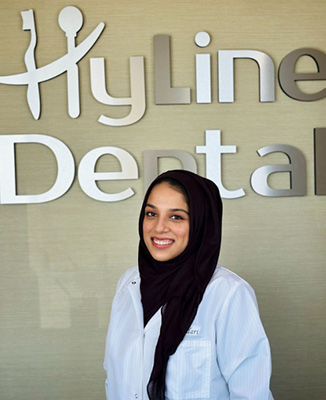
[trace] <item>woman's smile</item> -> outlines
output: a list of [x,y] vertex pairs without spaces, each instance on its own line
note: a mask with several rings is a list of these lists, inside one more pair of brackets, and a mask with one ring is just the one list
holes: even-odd
[[147,248],[154,259],[158,261],[167,261],[173,259],[183,252],[187,245],[189,240],[189,207],[183,194],[165,182],[155,185],[149,196],[145,210],[145,215],[143,223],[143,237]]
[[165,239],[152,238],[153,245],[156,247],[161,248],[166,248],[171,245],[174,241],[173,240]]

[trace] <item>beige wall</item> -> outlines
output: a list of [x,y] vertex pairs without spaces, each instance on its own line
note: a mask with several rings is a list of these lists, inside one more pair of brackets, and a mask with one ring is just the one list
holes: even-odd
[[[48,203],[27,205],[0,205],[1,231],[0,250],[0,400],[104,399],[103,351],[112,298],[118,278],[123,271],[137,262],[137,219],[143,193],[143,152],[152,149],[178,149],[190,152],[196,158],[200,175],[205,175],[205,155],[195,153],[195,146],[205,144],[205,129],[221,129],[223,144],[237,146],[237,154],[223,156],[223,182],[231,190],[243,187],[247,193],[244,198],[224,201],[225,209],[223,247],[220,262],[248,280],[256,291],[264,324],[271,343],[273,355],[273,392],[276,400],[319,400],[326,397],[325,372],[325,232],[326,198],[314,195],[313,128],[326,126],[325,99],[311,103],[295,101],[284,94],[277,83],[275,103],[258,103],[257,67],[251,60],[236,61],[236,101],[230,105],[217,103],[217,51],[224,49],[255,49],[269,53],[277,67],[286,54],[301,47],[312,47],[326,52],[326,3],[320,0],[304,1],[221,0],[181,1],[136,0],[102,1],[79,0],[73,3],[84,13],[84,26],[77,39],[78,44],[101,21],[107,25],[97,44],[79,64],[81,83],[81,116],[74,121],[67,115],[66,74],[41,84],[42,112],[39,122],[33,119],[26,103],[26,87],[0,85],[0,134],[45,134],[61,139],[71,149],[77,165],[85,154],[96,147],[113,146],[125,149],[136,159],[139,169],[139,180],[99,184],[103,191],[112,192],[131,186],[137,194],[124,202],[102,203],[85,196],[76,180],[64,197]],[[44,66],[66,53],[66,38],[57,23],[58,13],[68,2],[2,0],[0,18],[0,76],[25,72],[23,56],[29,43],[29,33],[22,31],[20,11],[34,8],[38,35],[36,58],[38,66]],[[129,95],[129,56],[145,56],[147,109],[145,116],[134,125],[118,128],[101,125],[96,121],[101,114],[113,117],[126,115],[130,109],[102,105],[93,98],[90,88],[89,57],[105,57],[109,74],[108,85],[111,94],[120,97]],[[284,156],[276,154],[260,158],[255,150],[271,144],[291,144],[302,151],[307,161],[307,195],[303,197],[268,198],[257,195],[250,187],[250,175],[258,166],[288,162]],[[153,36],[158,33],[171,35],[173,84],[192,88],[192,105],[156,106],[154,99]],[[56,176],[56,162],[50,151],[42,145],[17,145],[18,193],[42,193],[50,188]],[[195,53],[210,52],[213,62],[213,103],[206,105],[195,104]],[[201,50],[194,44],[194,34],[204,30],[211,34],[212,42],[208,48]],[[97,167],[103,171],[117,170],[117,161],[105,156]],[[302,89],[311,92],[324,87],[326,82],[300,83]],[[279,175],[270,182],[276,187],[285,187],[289,182]],[[302,60],[300,69],[313,71],[314,63]],[[179,163],[165,161],[160,168],[179,167]]]

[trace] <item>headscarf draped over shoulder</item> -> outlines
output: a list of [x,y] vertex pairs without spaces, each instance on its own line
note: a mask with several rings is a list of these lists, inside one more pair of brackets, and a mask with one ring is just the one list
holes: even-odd
[[[155,352],[154,364],[148,386],[148,393],[151,400],[165,400],[165,379],[167,364],[170,355],[174,354],[178,346],[183,339],[194,318],[207,286],[215,270],[219,256],[221,240],[222,203],[217,186],[211,181],[196,174],[183,170],[174,170],[163,173],[155,179],[147,190],[140,213],[139,226],[140,241],[139,246],[139,268],[141,280],[140,288],[144,315],[144,324],[162,307],[162,325]],[[175,180],[183,186],[188,196],[190,222],[189,241],[184,251],[174,259],[162,262],[153,259],[144,242],[143,233],[143,223],[147,201],[153,187],[160,183],[171,179]]]

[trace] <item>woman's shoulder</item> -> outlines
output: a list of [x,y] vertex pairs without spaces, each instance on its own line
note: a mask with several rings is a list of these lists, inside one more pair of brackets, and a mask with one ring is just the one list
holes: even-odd
[[122,288],[127,286],[128,284],[134,280],[139,280],[139,270],[137,265],[126,270],[120,278],[117,285],[117,292],[121,290]]
[[217,265],[213,274],[210,282],[217,280],[223,280],[230,281],[230,283],[235,282],[242,282],[247,283],[246,281],[234,272],[220,265]]
[[215,289],[218,287],[218,292],[227,294],[235,291],[240,288],[245,291],[250,292],[250,294],[254,295],[254,291],[248,282],[235,273],[228,269],[219,265],[218,264],[214,272],[207,288],[211,287]]
[[223,311],[227,313],[231,306],[234,310],[239,309],[243,313],[245,308],[258,310],[258,307],[255,293],[251,286],[241,277],[228,269],[218,265],[205,291],[203,299],[203,307],[206,307],[210,309],[218,315]]

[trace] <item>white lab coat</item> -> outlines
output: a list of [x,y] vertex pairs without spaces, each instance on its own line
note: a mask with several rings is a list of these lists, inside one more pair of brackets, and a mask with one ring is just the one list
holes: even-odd
[[[225,268],[218,266],[207,288],[194,320],[191,326],[177,350],[169,359],[166,378],[166,400],[273,400],[269,387],[271,372],[271,360],[269,343],[261,323],[253,289],[242,279]],[[146,387],[152,370],[154,354],[161,323],[161,314],[160,309],[143,328],[143,314],[139,286],[141,282],[137,266],[126,272],[120,280],[113,302],[105,354],[104,367],[107,371],[106,394],[108,400],[148,400]]]

